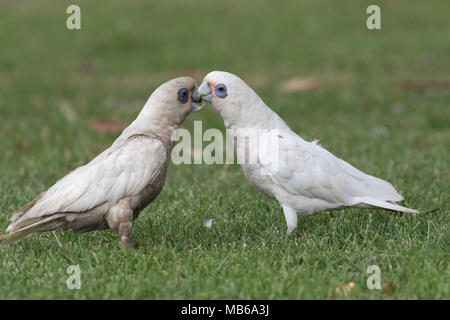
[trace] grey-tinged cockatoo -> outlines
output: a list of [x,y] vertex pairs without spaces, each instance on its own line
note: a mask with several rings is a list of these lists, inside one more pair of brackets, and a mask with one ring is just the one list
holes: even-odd
[[58,181],[49,189],[13,214],[5,236],[0,237],[0,244],[4,245],[18,241],[34,233],[59,229],[71,229],[76,233],[109,228],[118,231],[121,244],[132,248],[132,234],[133,222],[144,208],[157,197],[163,187],[173,145],[171,137],[173,132],[183,123],[187,115],[200,109],[201,100],[193,99],[192,95],[197,89],[194,79],[188,77],[180,77],[164,83],[153,92],[138,116],[122,133],[111,146],[87,164],[76,169]]
[[[213,109],[221,115],[228,133],[235,139],[249,137],[253,134],[257,136],[255,162],[249,162],[249,144],[234,143],[238,161],[247,180],[265,195],[279,202],[283,209],[286,222],[286,231],[289,236],[297,225],[297,215],[307,216],[321,212],[349,207],[385,209],[410,213],[421,213],[418,211],[395,204],[403,199],[390,183],[376,177],[365,174],[346,162],[335,156],[320,146],[317,141],[307,142],[290,129],[282,119],[262,101],[260,97],[240,78],[227,72],[214,71],[205,76],[198,90],[199,96],[210,103]],[[267,143],[267,131],[276,132],[275,140]],[[276,146],[277,149],[264,148],[262,144]],[[237,150],[241,147],[248,151]],[[276,158],[272,159],[274,153]]]

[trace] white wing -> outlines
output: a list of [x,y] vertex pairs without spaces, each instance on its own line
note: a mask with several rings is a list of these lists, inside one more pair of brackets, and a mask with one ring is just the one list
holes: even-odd
[[[319,199],[334,203],[345,205],[356,205],[358,197],[369,197],[384,200],[399,201],[403,199],[396,191],[391,184],[381,179],[365,174],[346,162],[338,158],[314,142],[306,142],[290,130],[281,130],[278,136],[279,149],[278,166],[263,166],[274,182],[281,186],[292,195],[299,195],[313,199]],[[269,159],[263,158],[259,155],[261,163],[270,163]]]
[[34,218],[61,212],[83,212],[105,203],[114,204],[122,198],[136,194],[153,181],[163,167],[167,157],[167,151],[161,141],[145,135],[138,135],[110,147],[87,164],[76,169],[58,181],[27,211],[20,217],[12,218],[27,219]]

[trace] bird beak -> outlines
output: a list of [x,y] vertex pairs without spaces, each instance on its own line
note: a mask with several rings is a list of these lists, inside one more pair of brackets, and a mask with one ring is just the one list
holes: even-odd
[[200,86],[198,90],[198,95],[203,98],[204,101],[210,102],[212,101],[213,95],[209,86],[207,82],[205,80]]
[[198,94],[198,89],[196,86],[192,94],[191,112],[196,112],[202,109],[205,104],[206,103],[202,103],[203,101],[202,97]]

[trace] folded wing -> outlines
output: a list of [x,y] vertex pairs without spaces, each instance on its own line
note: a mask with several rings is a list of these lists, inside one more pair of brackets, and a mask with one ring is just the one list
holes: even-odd
[[[291,131],[283,130],[278,136],[278,164],[274,166],[265,166],[266,171],[271,175],[272,179],[292,195],[299,195],[313,199],[319,199],[345,206],[350,206],[358,204],[360,198],[367,197],[385,201],[399,201],[403,199],[389,182],[364,173],[330,153],[315,142],[306,142]],[[261,159],[261,163],[269,163],[269,159]]]
[[137,135],[113,145],[95,158],[89,163],[76,169],[58,181],[47,191],[40,196],[36,200],[15,213],[11,219],[12,223],[6,231],[14,231],[16,225],[23,227],[27,225],[28,219],[31,223],[37,219],[58,213],[71,212],[84,212],[103,204],[112,205],[122,198],[138,194],[157,177],[167,158],[167,152],[162,142],[155,138],[144,135]]

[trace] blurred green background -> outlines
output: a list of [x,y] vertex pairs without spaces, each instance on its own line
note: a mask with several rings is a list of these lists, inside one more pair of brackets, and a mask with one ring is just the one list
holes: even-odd
[[[449,298],[448,170],[450,142],[450,1],[260,1],[171,1],[80,1],[4,1],[0,3],[0,231],[7,228],[9,215],[72,169],[87,162],[113,142],[122,127],[134,119],[155,87],[176,76],[192,76],[199,82],[211,70],[225,70],[241,76],[299,135],[308,140],[318,137],[324,147],[364,171],[392,182],[405,197],[404,205],[420,209],[441,208],[435,215],[416,216],[349,210],[299,219],[299,228],[291,238],[284,235],[284,219],[281,209],[247,184],[238,165],[171,165],[162,195],[138,218],[133,237],[139,252],[133,254],[119,249],[113,230],[75,236],[70,232],[57,232],[62,248],[51,234],[36,235],[18,245],[0,250],[0,298],[69,298],[264,299],[340,298],[379,299]],[[189,117],[184,127],[191,129],[194,120],[203,120],[203,128],[223,128],[223,120],[208,107]],[[82,290],[68,290],[65,284],[69,264],[79,264],[82,271]],[[368,290],[366,268],[372,263],[381,266],[383,290]],[[66,7],[77,3],[81,9],[81,30],[66,30]],[[374,3],[380,5],[382,30],[366,29],[367,6]],[[353,281],[356,285],[347,295],[338,289]],[[203,227],[203,219],[215,219],[212,229]]]

